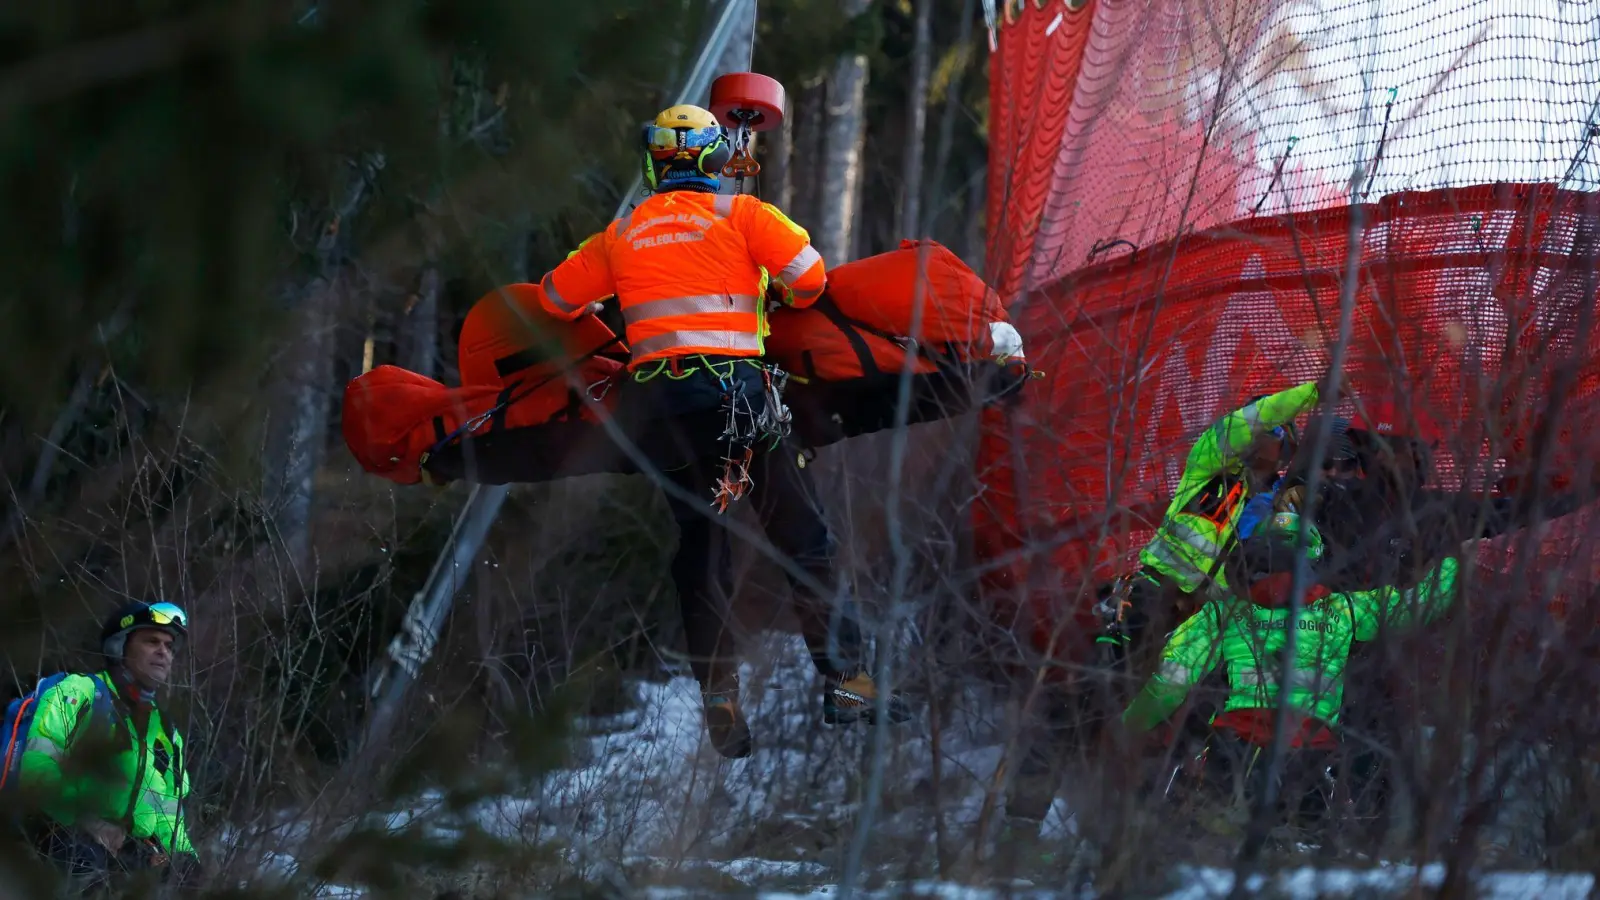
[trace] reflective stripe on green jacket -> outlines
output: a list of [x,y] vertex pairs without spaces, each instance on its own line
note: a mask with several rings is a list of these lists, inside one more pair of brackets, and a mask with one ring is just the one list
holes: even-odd
[[[1166,719],[1183,701],[1189,688],[1209,675],[1220,662],[1226,666],[1230,689],[1223,711],[1276,708],[1290,609],[1264,607],[1236,597],[1210,601],[1175,630],[1164,648],[1161,667],[1124,713],[1123,720],[1136,730],[1146,730]],[[1387,586],[1376,590],[1330,594],[1305,606],[1296,624],[1297,636],[1289,705],[1296,712],[1336,726],[1342,706],[1344,672],[1353,641],[1371,641],[1382,629],[1432,620],[1452,603],[1457,589],[1458,560],[1450,556],[1415,587],[1407,590]]]
[[1198,496],[1221,477],[1242,476],[1245,458],[1255,441],[1275,428],[1288,424],[1317,405],[1318,384],[1310,382],[1266,397],[1222,417],[1197,439],[1188,455],[1175,495],[1153,540],[1141,551],[1140,561],[1170,578],[1186,593],[1193,593],[1216,568],[1213,580],[1221,588],[1226,582],[1216,561],[1236,530],[1237,520],[1249,495],[1242,478],[1236,484],[1239,494],[1208,515],[1190,508]]
[[[115,697],[118,687],[107,674],[70,676],[42,695],[28,733],[20,768],[22,786],[39,793],[44,812],[54,821],[70,826],[86,815],[123,825],[134,839],[154,838],[168,853],[194,853],[180,814],[180,804],[190,788],[183,764],[182,740],[175,728],[163,726],[159,710],[151,708],[142,746],[133,722],[122,714],[120,700],[117,706],[120,721],[114,730],[92,715],[95,686]],[[110,737],[117,749],[114,766],[95,766],[91,750],[87,763],[69,759],[75,750]]]

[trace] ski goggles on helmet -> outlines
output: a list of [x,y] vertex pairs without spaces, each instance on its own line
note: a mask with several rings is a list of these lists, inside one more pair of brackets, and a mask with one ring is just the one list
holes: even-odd
[[148,614],[151,623],[158,626],[175,625],[180,628],[187,629],[187,615],[181,607],[169,602],[161,602],[149,605]]
[[647,150],[654,159],[666,160],[681,154],[687,157],[693,156],[695,152],[711,146],[723,138],[723,131],[720,127],[676,128],[648,125],[644,128],[644,139]]

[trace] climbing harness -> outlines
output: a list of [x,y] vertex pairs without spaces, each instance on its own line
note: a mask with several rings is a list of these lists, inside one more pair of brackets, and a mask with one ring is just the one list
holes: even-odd
[[[662,360],[650,367],[633,373],[633,381],[643,384],[662,376],[679,382],[703,371],[716,379],[721,392],[720,409],[724,416],[724,427],[718,439],[726,444],[721,475],[714,486],[712,503],[720,513],[745,495],[754,483],[748,471],[756,453],[776,448],[791,432],[793,414],[781,396],[789,374],[777,366],[752,359],[740,359],[713,362],[700,355],[698,365],[682,365],[676,361]],[[742,382],[734,377],[739,365],[752,366],[761,373],[762,389],[759,399],[742,390]]]

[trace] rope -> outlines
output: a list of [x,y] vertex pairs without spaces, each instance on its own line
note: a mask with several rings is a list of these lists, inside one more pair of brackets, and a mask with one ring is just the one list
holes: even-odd
[[758,35],[759,7],[757,0],[750,0],[751,11],[750,18],[750,36],[746,58],[746,71],[753,71],[753,58]]

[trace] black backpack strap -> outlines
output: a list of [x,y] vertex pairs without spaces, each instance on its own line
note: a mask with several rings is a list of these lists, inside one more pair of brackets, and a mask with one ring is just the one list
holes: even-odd
[[512,401],[512,395],[516,387],[521,384],[520,380],[505,387],[496,397],[496,404],[491,415],[489,427],[486,433],[503,429],[508,411]]
[[[903,346],[902,341],[912,340],[907,336],[892,334],[846,315],[825,295],[815,304],[837,325],[851,335],[852,329],[866,332],[884,339],[899,346]],[[927,341],[912,341],[916,354],[931,362],[940,368],[945,370],[962,365],[961,356],[955,352],[949,342],[945,342],[946,353],[929,350]],[[828,301],[828,307],[822,308],[823,301]],[[875,364],[872,371],[877,372]]]
[[547,421],[552,422],[575,422],[581,420],[582,412],[584,407],[583,396],[575,389],[569,386],[567,392],[567,404]]
[[873,376],[882,374],[873,357],[869,348],[857,330],[862,326],[843,314],[826,291],[812,306],[824,314],[845,336],[857,356],[864,375]]
[[494,360],[494,366],[499,377],[503,379],[537,365],[551,361],[551,354],[547,352],[542,352],[542,348],[530,346]]

